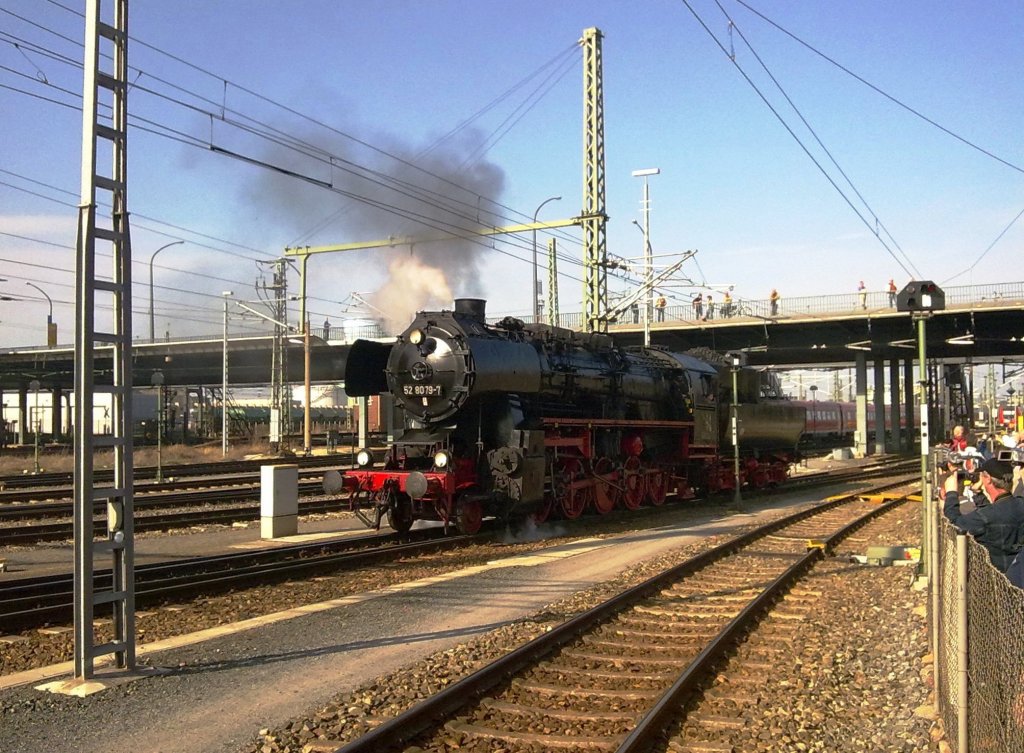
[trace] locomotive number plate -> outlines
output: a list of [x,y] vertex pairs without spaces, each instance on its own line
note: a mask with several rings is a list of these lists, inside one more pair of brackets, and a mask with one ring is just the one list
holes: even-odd
[[403,388],[404,395],[409,396],[438,397],[442,396],[442,385],[404,385]]

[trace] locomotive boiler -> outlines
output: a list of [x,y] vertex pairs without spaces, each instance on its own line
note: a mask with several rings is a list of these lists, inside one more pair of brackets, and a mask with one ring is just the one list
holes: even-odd
[[[731,440],[726,432],[732,381],[719,378],[729,367],[690,355],[653,348],[621,348],[606,334],[588,334],[546,325],[528,325],[510,316],[493,325],[485,321],[485,301],[458,298],[453,311],[420,312],[393,344],[359,340],[350,349],[345,370],[346,392],[353,397],[390,393],[404,417],[404,428],[377,468],[368,449],[357,453],[357,468],[342,473],[354,509],[373,527],[385,519],[398,531],[407,531],[415,519],[439,520],[464,532],[476,532],[484,516],[544,520],[554,514],[573,519],[589,509],[602,515],[618,506],[633,509],[644,503],[662,504],[670,492],[687,498],[699,491],[733,487]],[[743,480],[761,486],[783,481],[804,423],[804,411],[763,399],[762,373],[744,369],[740,374],[739,422]]]

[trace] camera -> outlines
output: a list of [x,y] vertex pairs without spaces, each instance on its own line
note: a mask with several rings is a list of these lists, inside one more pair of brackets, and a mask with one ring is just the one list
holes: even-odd
[[1001,461],[1005,461],[1017,466],[1024,466],[1024,446],[1019,446],[1009,449],[999,449],[996,458]]
[[979,469],[985,458],[979,451],[972,447],[968,447],[963,451],[949,451],[946,456],[946,463],[956,471],[958,478],[972,482],[977,481]]

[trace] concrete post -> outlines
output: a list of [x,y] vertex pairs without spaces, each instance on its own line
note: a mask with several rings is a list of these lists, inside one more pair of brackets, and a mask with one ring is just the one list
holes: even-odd
[[864,352],[858,352],[855,356],[856,425],[855,438],[855,454],[859,457],[865,457],[868,453],[867,406],[867,377],[866,356]]
[[884,454],[886,450],[886,421],[884,400],[885,396],[885,375],[884,360],[880,357],[875,360],[873,365],[874,377],[874,419],[875,427],[874,450],[875,454]]
[[272,539],[297,534],[297,499],[298,465],[263,465],[261,469],[261,539]]
[[891,435],[890,440],[887,444],[887,452],[896,453],[902,452],[902,431],[901,424],[899,363],[898,359],[894,358],[889,361],[889,384],[890,418],[889,423]]
[[50,429],[51,437],[51,441],[57,442],[62,434],[61,409],[61,401],[62,391],[60,387],[53,387],[51,393],[51,424]]

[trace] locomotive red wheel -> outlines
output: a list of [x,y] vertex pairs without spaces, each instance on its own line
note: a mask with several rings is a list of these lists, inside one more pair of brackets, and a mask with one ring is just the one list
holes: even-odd
[[668,485],[668,476],[663,469],[652,469],[646,476],[646,483],[647,499],[655,506],[659,506],[664,503],[667,495]]
[[630,510],[638,509],[643,502],[646,491],[646,485],[639,458],[630,456],[624,463],[623,483],[624,491],[622,500],[625,507]]
[[571,476],[565,473],[556,494],[561,512],[566,519],[575,519],[580,517],[586,507],[588,500],[587,489],[573,486]]
[[623,491],[618,480],[613,475],[615,470],[613,461],[609,458],[601,457],[594,466],[595,481],[593,507],[598,514],[606,514],[615,508],[620,503]]
[[414,516],[411,499],[405,494],[400,494],[388,510],[387,515],[387,520],[390,527],[400,534],[408,533],[411,528],[414,521]]
[[463,499],[457,502],[456,521],[457,530],[460,534],[467,535],[475,534],[481,529],[483,514],[482,505],[479,500],[471,499]]

